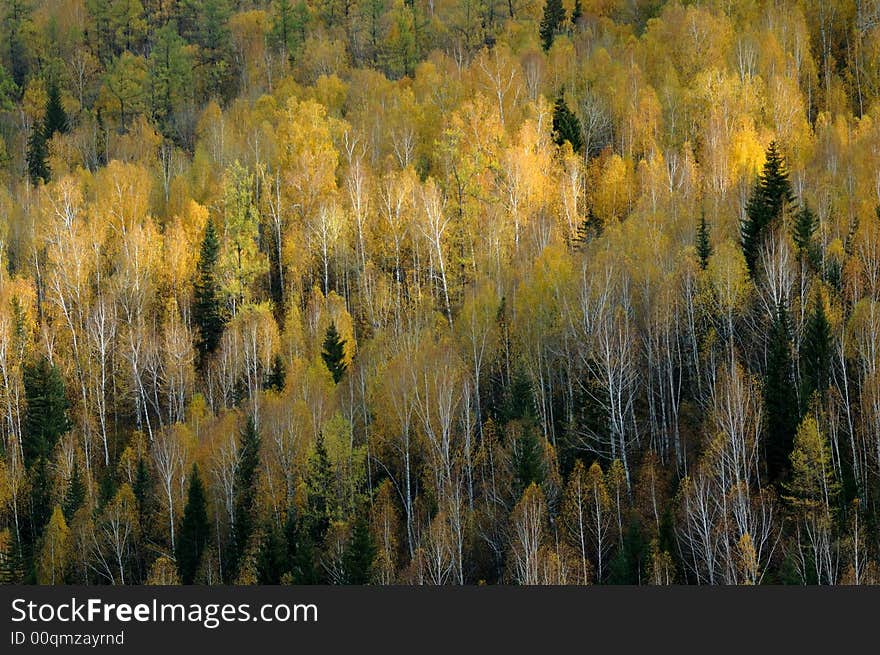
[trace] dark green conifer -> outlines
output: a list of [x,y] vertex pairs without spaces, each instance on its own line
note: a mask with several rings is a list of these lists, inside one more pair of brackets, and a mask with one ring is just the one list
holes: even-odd
[[346,370],[347,366],[344,360],[345,356],[345,340],[341,339],[334,323],[331,323],[327,330],[323,344],[321,356],[325,364],[333,377],[334,383],[338,383]]
[[554,38],[561,31],[566,19],[566,14],[561,0],[546,0],[542,18],[540,24],[539,33],[544,51],[548,51],[552,45]]
[[316,584],[320,581],[315,562],[315,550],[309,531],[304,524],[305,523],[297,513],[296,508],[291,507],[288,512],[284,530],[285,540],[287,548],[286,552],[292,583],[297,584]]
[[285,384],[285,376],[286,374],[284,362],[280,354],[276,354],[273,359],[272,366],[269,373],[266,378],[265,388],[279,392],[283,391]]
[[283,535],[275,522],[271,521],[263,527],[261,540],[256,560],[257,577],[259,584],[266,585],[279,584],[286,568],[286,543]]
[[802,395],[802,406],[806,405],[814,393],[824,394],[830,384],[833,341],[831,325],[826,314],[821,292],[817,292],[814,296],[811,309],[806,321],[800,353],[800,367],[803,388]]
[[237,573],[239,563],[246,550],[254,528],[254,512],[256,492],[256,485],[260,454],[260,435],[252,416],[249,416],[241,435],[239,460],[235,473],[235,496],[233,538],[233,546],[230,559],[230,569]]
[[345,574],[345,583],[352,585],[364,585],[370,582],[373,561],[376,554],[376,549],[371,536],[366,511],[361,511],[354,520],[351,530],[351,534],[343,555],[343,567]]
[[811,260],[813,256],[814,246],[813,238],[818,226],[818,219],[805,202],[797,213],[792,228],[792,236],[800,256],[805,258]]
[[330,521],[335,509],[335,493],[336,483],[328,453],[325,446],[323,434],[319,433],[316,440],[314,451],[310,456],[306,479],[308,499],[308,513],[306,518],[309,535],[313,544],[321,543],[330,524]]
[[516,437],[513,446],[514,491],[518,497],[532,483],[540,485],[545,481],[546,471],[542,443],[543,439],[531,423],[522,424],[522,432]]
[[176,545],[175,557],[181,582],[187,585],[194,583],[203,552],[210,539],[210,524],[208,519],[206,498],[203,484],[200,477],[197,465],[194,464],[190,476],[187,499]]
[[793,195],[783,157],[779,151],[775,142],[771,142],[766,153],[766,161],[746,207],[746,216],[741,225],[742,248],[750,273],[754,276],[760,250],[769,227],[781,218],[785,205],[793,201]]
[[696,238],[696,248],[701,270],[706,270],[709,260],[713,252],[710,237],[710,231],[705,218],[705,211],[701,211],[700,221],[698,226]]
[[28,139],[26,156],[28,173],[32,182],[36,185],[39,181],[48,182],[50,175],[50,171],[47,160],[48,158],[48,150],[44,133],[41,125],[33,125]]
[[68,119],[61,101],[60,91],[57,83],[53,82],[48,85],[48,93],[43,125],[43,133],[46,140],[50,140],[56,133],[66,133],[68,129]]
[[62,510],[68,523],[72,520],[75,513],[82,505],[85,499],[86,489],[79,470],[78,461],[74,459],[73,469],[66,491]]
[[42,457],[49,458],[60,436],[69,429],[68,408],[64,382],[59,371],[45,356],[41,356],[33,363],[25,366],[23,377],[27,407],[26,407],[22,448],[26,465]]
[[783,479],[788,467],[788,460],[798,423],[797,397],[794,383],[790,321],[786,307],[781,302],[777,307],[770,329],[766,371],[763,390],[765,410],[765,427],[768,473],[771,481],[777,482]]
[[555,103],[552,123],[554,140],[557,145],[561,145],[567,141],[571,144],[572,150],[578,154],[583,148],[583,141],[580,122],[576,115],[569,109],[561,93]]
[[212,219],[209,217],[201,246],[194,287],[195,296],[193,307],[193,319],[197,330],[196,339],[196,347],[202,364],[206,357],[214,352],[218,346],[224,329],[225,323],[221,302],[221,292],[216,270],[219,253],[219,243]]

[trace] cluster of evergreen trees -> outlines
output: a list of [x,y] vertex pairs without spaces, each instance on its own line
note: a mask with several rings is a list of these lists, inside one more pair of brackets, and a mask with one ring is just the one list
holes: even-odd
[[0,34],[0,580],[51,583],[632,583],[878,582],[880,374],[880,213],[876,199],[878,75],[870,60],[878,39],[851,2],[832,19],[803,2],[740,6],[697,3],[351,3],[274,0],[87,1],[43,6],[8,0]]

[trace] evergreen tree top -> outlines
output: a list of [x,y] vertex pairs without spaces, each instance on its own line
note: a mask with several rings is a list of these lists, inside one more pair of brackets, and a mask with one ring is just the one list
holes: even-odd
[[583,140],[580,121],[577,117],[569,108],[561,93],[555,101],[552,123],[554,137],[554,141],[557,145],[561,145],[567,141],[571,144],[573,151],[577,153],[581,151],[583,147]]
[[46,109],[44,118],[43,133],[46,139],[50,139],[55,133],[63,133],[67,132],[68,126],[68,121],[67,116],[61,101],[60,91],[57,83],[53,82],[49,84],[48,89]]
[[544,50],[549,50],[555,37],[560,31],[566,19],[566,13],[561,0],[546,0],[543,15],[540,24],[540,28],[539,32]]
[[777,218],[783,202],[791,203],[794,199],[785,160],[776,142],[772,141],[769,145],[766,154],[765,162],[759,177],[758,188],[765,201],[770,203],[773,210],[770,218]]
[[705,215],[705,210],[701,211],[697,232],[696,247],[701,269],[704,270],[707,268],[709,260],[712,254],[713,250],[711,243],[709,229]]
[[216,262],[219,251],[219,241],[214,224],[213,218],[209,217],[207,221],[200,251],[200,265],[207,263],[212,263]]
[[338,383],[347,368],[345,361],[345,340],[341,338],[334,323],[331,323],[327,330],[323,344],[321,356],[327,367],[333,377],[334,383]]

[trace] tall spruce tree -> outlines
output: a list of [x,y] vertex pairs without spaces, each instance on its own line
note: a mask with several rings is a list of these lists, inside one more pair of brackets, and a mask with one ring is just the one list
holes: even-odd
[[542,18],[540,24],[539,33],[544,51],[548,51],[552,45],[554,38],[561,31],[566,19],[566,14],[561,0],[546,0]]
[[284,533],[286,545],[286,556],[292,583],[297,584],[316,584],[320,581],[317,569],[314,544],[303,519],[299,514],[297,508],[292,506],[288,511],[284,529]]
[[48,86],[48,92],[43,124],[43,131],[45,139],[49,140],[57,133],[66,133],[68,129],[68,118],[62,104],[59,87],[56,82],[51,82]]
[[177,540],[175,556],[180,579],[183,584],[193,584],[197,573],[202,554],[210,539],[210,524],[208,519],[206,499],[204,487],[199,474],[198,467],[194,464],[191,472],[188,490],[187,502],[185,506],[179,535]]
[[38,536],[49,518],[52,510],[52,480],[49,470],[49,458],[41,454],[31,466],[29,473],[33,520],[34,534]]
[[800,352],[800,368],[802,379],[802,400],[805,407],[809,401],[814,392],[823,395],[830,385],[833,338],[830,323],[826,314],[821,292],[816,292],[813,298],[812,306],[806,321]]
[[561,93],[555,103],[552,124],[554,141],[557,145],[561,145],[567,141],[571,144],[572,150],[578,154],[583,148],[583,140],[580,121],[577,117],[568,107]]
[[233,538],[230,566],[231,571],[237,574],[239,564],[248,546],[248,542],[253,532],[254,526],[254,513],[256,494],[256,486],[260,454],[260,435],[253,417],[249,415],[241,435],[239,460],[235,472],[235,492]]
[[138,459],[134,482],[132,488],[137,505],[139,520],[141,525],[146,525],[154,510],[155,497],[152,492],[153,486],[153,481],[145,460],[142,457]]
[[530,423],[523,426],[523,432],[515,438],[512,458],[514,491],[518,497],[532,482],[540,486],[546,478],[546,469],[542,444],[543,439],[533,425]]
[[335,480],[329,456],[324,441],[323,434],[319,432],[315,443],[314,452],[310,455],[306,478],[308,509],[305,519],[311,543],[316,544],[321,543],[326,533],[333,515],[335,506]]
[[701,213],[696,236],[696,249],[701,269],[706,270],[710,258],[713,252],[710,237],[710,233],[705,216],[704,209]]
[[376,553],[376,549],[371,536],[367,519],[368,513],[365,507],[353,521],[351,533],[343,554],[343,567],[345,574],[345,584],[354,585],[364,585],[370,582],[372,566]]
[[59,437],[69,429],[68,406],[64,382],[59,371],[45,356],[41,356],[34,362],[25,366],[23,377],[27,407],[26,408],[22,448],[26,466],[39,459],[49,457]]
[[818,226],[818,218],[805,202],[797,213],[792,226],[792,234],[793,240],[798,250],[799,255],[809,261],[812,261],[814,256],[814,243],[813,238]]
[[790,319],[786,308],[783,303],[779,303],[772,321],[769,337],[769,346],[767,358],[767,368],[764,380],[763,390],[765,410],[765,430],[768,474],[771,480],[777,482],[785,477],[788,460],[798,422],[797,396],[794,383]]
[[336,328],[335,323],[331,323],[327,330],[323,344],[321,356],[325,364],[333,377],[334,383],[338,383],[346,370],[347,366],[344,360],[345,356],[344,348],[346,342],[340,336]]
[[279,392],[283,391],[285,384],[286,368],[283,360],[280,354],[276,354],[273,359],[272,366],[266,378],[264,388]]
[[286,543],[284,536],[274,520],[266,523],[261,530],[262,537],[256,559],[256,571],[259,584],[264,585],[270,585],[279,584],[285,571],[287,562]]
[[36,185],[39,181],[48,182],[50,175],[50,171],[47,160],[48,158],[48,152],[45,135],[41,125],[35,124],[32,128],[28,139],[26,156],[28,173],[32,182]]
[[221,302],[221,290],[216,270],[219,253],[219,243],[213,221],[209,217],[201,246],[194,287],[193,319],[197,329],[196,346],[201,364],[218,347],[225,325],[224,315]]
[[67,521],[70,522],[76,512],[82,505],[85,499],[86,491],[84,483],[81,476],[77,460],[74,458],[74,465],[64,498],[62,510]]
[[761,247],[769,227],[781,218],[784,207],[794,199],[784,160],[774,140],[768,147],[764,166],[751,195],[746,208],[746,216],[741,225],[741,236],[743,252],[750,272],[754,277],[757,262]]

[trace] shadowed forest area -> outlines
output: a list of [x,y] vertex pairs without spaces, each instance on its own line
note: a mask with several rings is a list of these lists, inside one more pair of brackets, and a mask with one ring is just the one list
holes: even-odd
[[0,19],[0,582],[53,584],[878,584],[880,580],[880,4],[877,0],[698,1],[580,0],[4,0]]

